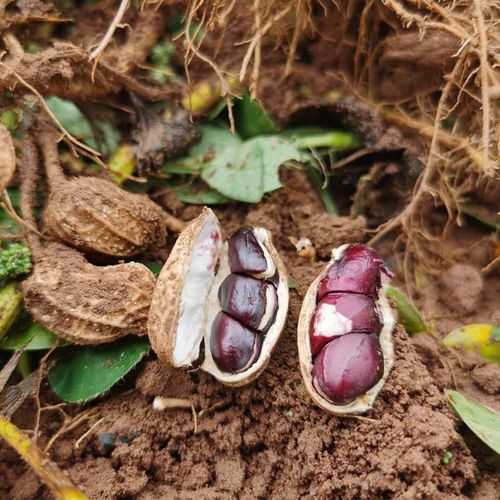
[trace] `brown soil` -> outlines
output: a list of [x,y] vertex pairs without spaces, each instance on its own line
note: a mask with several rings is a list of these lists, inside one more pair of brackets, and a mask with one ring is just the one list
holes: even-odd
[[[241,389],[227,389],[203,372],[168,371],[152,355],[127,381],[92,406],[103,420],[76,448],[75,442],[91,425],[87,422],[57,440],[50,455],[92,499],[136,498],[140,499],[177,498],[317,498],[367,499],[462,498],[493,499],[499,485],[495,460],[470,433],[465,432],[466,444],[459,432],[466,431],[452,415],[441,390],[456,383],[467,394],[498,408],[498,369],[465,355],[459,359],[445,352],[438,353],[434,339],[423,334],[412,339],[399,329],[395,334],[396,364],[368,419],[334,418],[314,406],[305,392],[298,366],[295,328],[303,294],[325,262],[310,263],[297,255],[289,238],[310,237],[322,260],[327,258],[327,248],[362,237],[363,221],[326,215],[304,177],[295,171],[284,174],[285,188],[268,196],[260,205],[246,209],[235,206],[217,210],[227,233],[244,223],[261,224],[271,229],[297,287],[291,290],[290,313],[286,330],[265,373],[253,384]],[[14,452],[0,445],[0,497],[22,499],[49,498],[34,475],[23,466]],[[435,284],[434,314],[440,314],[439,333],[465,321],[487,320],[486,312],[493,309],[499,286],[493,279],[482,284],[479,312],[457,314],[440,301],[440,286]],[[198,410],[207,410],[200,418],[198,432],[194,434],[191,412],[183,410],[152,411],[152,399],[157,395],[191,399]],[[44,413],[40,443],[45,444],[61,424],[58,413]],[[15,423],[32,429],[33,408],[25,404]],[[177,213],[192,217],[196,209],[177,205]],[[478,293],[466,288],[462,300],[469,304]],[[104,446],[105,433],[112,433],[112,446]],[[46,387],[41,398],[48,402],[52,397]],[[449,272],[443,281],[450,285],[454,272]],[[443,461],[444,454],[452,458],[446,465]]]

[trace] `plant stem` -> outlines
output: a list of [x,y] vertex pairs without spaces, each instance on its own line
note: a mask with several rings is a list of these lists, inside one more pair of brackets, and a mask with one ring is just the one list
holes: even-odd
[[361,142],[359,140],[353,133],[341,131],[334,131],[330,132],[313,134],[307,136],[297,137],[295,139],[295,145],[300,149],[323,148],[328,148],[340,151],[355,149],[361,146]]
[[327,212],[334,215],[338,215],[338,211],[335,203],[328,189],[323,187],[323,181],[322,177],[320,173],[317,169],[312,166],[308,165],[306,168],[306,173],[310,182],[314,188],[318,193],[322,201]]

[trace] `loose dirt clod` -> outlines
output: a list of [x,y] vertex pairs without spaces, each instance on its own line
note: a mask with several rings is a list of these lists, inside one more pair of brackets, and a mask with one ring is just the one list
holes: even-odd
[[[77,344],[97,344],[111,341],[128,334],[144,334],[148,312],[155,281],[153,274],[144,265],[137,263],[130,263],[99,267],[92,265],[77,251],[58,243],[42,243],[36,234],[30,233],[27,238],[32,251],[35,263],[32,275],[22,283],[25,306],[37,321],[63,338]],[[36,227],[36,223],[32,214],[32,201],[36,186],[37,153],[34,145],[29,137],[24,141],[24,158],[23,162],[21,204],[24,218]]]
[[50,233],[61,241],[90,254],[102,254],[111,256],[130,257],[153,247],[162,246],[165,242],[167,221],[161,208],[145,196],[127,192],[109,181],[102,179],[87,177],[68,179],[64,176],[59,162],[57,148],[57,137],[51,129],[40,131],[40,145],[43,152],[50,189],[50,194],[45,211],[44,222]]

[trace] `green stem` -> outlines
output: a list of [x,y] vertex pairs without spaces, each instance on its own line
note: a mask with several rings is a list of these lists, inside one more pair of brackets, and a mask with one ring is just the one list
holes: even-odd
[[17,366],[17,370],[22,377],[24,379],[29,376],[32,372],[33,371],[32,367],[31,356],[29,352],[25,351],[26,352],[23,352],[20,358]]
[[339,151],[355,149],[361,146],[359,139],[353,134],[349,132],[338,131],[337,131],[323,133],[313,134],[307,136],[295,137],[295,145],[300,149],[323,148],[330,148]]
[[327,212],[334,215],[338,215],[338,211],[335,203],[328,189],[323,188],[323,180],[321,174],[317,169],[312,166],[308,165],[306,168],[306,172],[309,180],[312,185],[319,195],[322,201]]

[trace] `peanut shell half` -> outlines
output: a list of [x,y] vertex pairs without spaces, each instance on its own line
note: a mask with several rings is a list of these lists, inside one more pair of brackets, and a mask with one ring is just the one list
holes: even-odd
[[188,368],[196,366],[209,373],[226,385],[241,386],[249,383],[256,379],[268,364],[272,352],[284,327],[288,308],[288,280],[285,267],[272,242],[270,233],[262,228],[252,228],[253,233],[262,247],[267,259],[271,260],[275,274],[271,279],[276,289],[278,305],[272,324],[266,332],[257,332],[262,338],[262,347],[257,359],[242,371],[233,373],[220,370],[212,355],[210,345],[212,325],[221,309],[219,294],[220,286],[231,272],[228,256],[228,243],[223,241],[219,222],[212,210],[205,208],[199,217],[192,221],[179,237],[159,276],[153,295],[148,324],[148,333],[153,349],[161,360],[170,366]]
[[383,356],[383,374],[376,384],[367,391],[346,404],[335,404],[319,391],[313,383],[313,356],[311,350],[311,343],[310,334],[313,322],[313,318],[318,305],[320,284],[332,266],[341,259],[349,245],[342,245],[332,251],[332,258],[326,267],[312,283],[308,289],[303,301],[299,318],[297,340],[300,366],[302,377],[308,393],[315,403],[320,407],[331,413],[338,415],[352,415],[364,413],[371,409],[376,398],[385,383],[394,362],[394,354],[392,336],[395,320],[387,299],[385,295],[385,281],[382,277],[380,288],[374,299],[381,319],[382,329],[378,335],[378,339]]
[[150,270],[140,263],[129,263],[98,267],[91,264],[78,252],[58,243],[51,243],[45,247],[37,257],[33,272],[22,284],[25,307],[38,322],[64,339],[76,344],[99,344],[113,341],[128,334],[142,335],[146,334],[146,322],[155,282],[154,276]]

